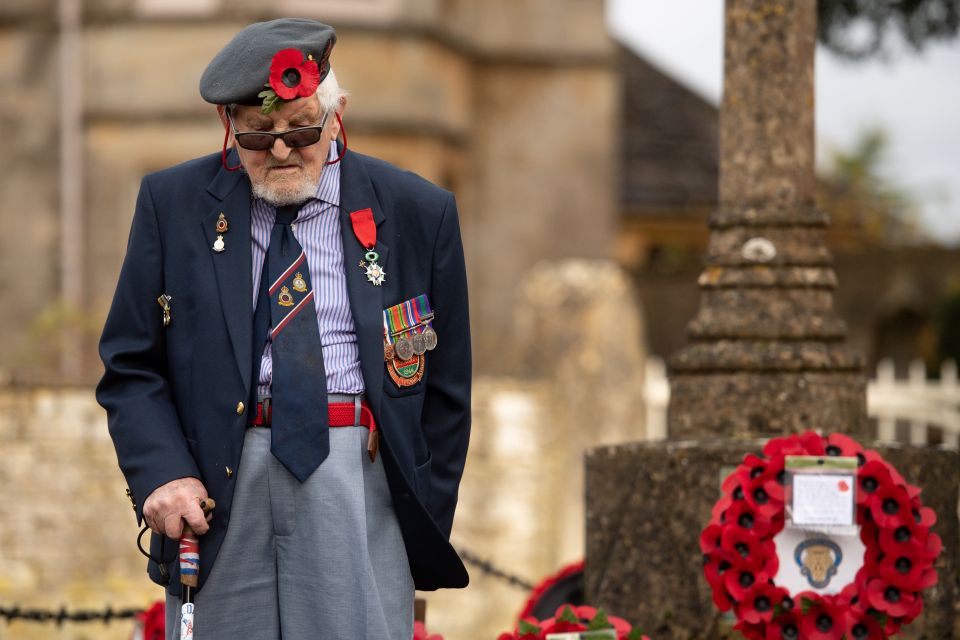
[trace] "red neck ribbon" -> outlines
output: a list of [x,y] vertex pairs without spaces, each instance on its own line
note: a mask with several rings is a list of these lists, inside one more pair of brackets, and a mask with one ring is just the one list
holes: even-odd
[[373,217],[372,209],[368,208],[349,213],[354,233],[361,245],[368,251],[373,249],[376,244],[376,226]]

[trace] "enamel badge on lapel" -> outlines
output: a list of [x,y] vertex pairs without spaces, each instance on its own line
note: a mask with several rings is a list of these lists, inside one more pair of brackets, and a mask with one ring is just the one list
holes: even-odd
[[360,243],[366,251],[364,258],[360,263],[360,267],[365,270],[366,279],[376,286],[381,286],[385,280],[386,272],[377,262],[380,256],[374,249],[376,244],[376,227],[373,217],[372,209],[368,208],[351,212],[350,217],[354,233]]
[[400,388],[413,386],[422,379],[425,371],[425,353],[437,347],[437,336],[431,324],[435,317],[426,295],[421,295],[383,310],[384,320],[384,358],[390,378]]
[[225,248],[224,238],[223,234],[227,233],[229,229],[229,224],[223,212],[220,212],[215,227],[216,232],[218,235],[212,247],[215,252],[223,252]]

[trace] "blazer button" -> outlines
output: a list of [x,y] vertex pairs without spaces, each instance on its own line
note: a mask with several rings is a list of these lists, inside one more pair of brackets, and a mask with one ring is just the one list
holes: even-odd
[[237,415],[243,415],[243,414],[245,410],[245,406],[243,402],[242,401],[237,403],[236,411]]
[[228,466],[226,468],[225,466],[226,477],[230,479],[233,475],[234,471]]

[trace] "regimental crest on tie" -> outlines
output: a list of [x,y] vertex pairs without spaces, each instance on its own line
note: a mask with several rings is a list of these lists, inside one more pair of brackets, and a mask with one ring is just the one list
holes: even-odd
[[297,272],[295,276],[292,281],[293,290],[302,293],[307,291],[307,287],[305,279],[303,277],[301,272]]
[[435,316],[425,293],[384,310],[384,358],[389,376],[396,385],[401,388],[413,386],[422,379],[425,371],[425,353],[436,348],[438,342],[436,333],[431,324]]
[[303,308],[312,308],[313,293],[302,273],[306,263],[306,255],[302,250],[297,259],[271,284],[268,293],[278,306],[285,308],[283,319],[274,326],[271,333],[274,338]]

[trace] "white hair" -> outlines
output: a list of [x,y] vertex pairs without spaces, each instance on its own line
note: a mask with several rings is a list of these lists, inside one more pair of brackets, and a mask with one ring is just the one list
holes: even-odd
[[[339,107],[341,100],[347,97],[349,93],[341,88],[331,67],[326,76],[320,83],[316,89],[315,94],[318,99],[321,110],[321,114],[329,115]],[[234,114],[239,105],[236,103],[232,103],[226,106],[230,113]]]
[[323,80],[318,86],[315,93],[319,101],[322,113],[328,114],[338,108],[342,99],[346,97],[349,93],[340,88],[334,72],[332,66]]

